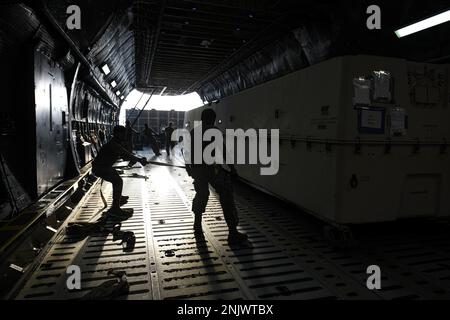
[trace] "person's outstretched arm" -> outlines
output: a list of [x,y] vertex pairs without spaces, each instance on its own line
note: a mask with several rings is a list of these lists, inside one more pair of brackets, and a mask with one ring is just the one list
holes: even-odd
[[144,166],[148,163],[146,158],[144,157],[140,158],[130,152],[126,149],[120,144],[116,142],[113,142],[113,145],[119,155],[120,154],[123,158],[124,160],[133,161],[139,162]]

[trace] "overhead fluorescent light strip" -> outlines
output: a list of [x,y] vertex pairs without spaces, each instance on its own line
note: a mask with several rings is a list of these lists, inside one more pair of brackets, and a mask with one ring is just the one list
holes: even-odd
[[450,21],[450,10],[447,11],[442,13],[415,23],[403,28],[396,31],[395,32],[398,38],[401,38],[415,33],[444,23]]
[[110,70],[107,64],[104,64],[102,67],[102,69],[105,75],[108,75],[110,72]]

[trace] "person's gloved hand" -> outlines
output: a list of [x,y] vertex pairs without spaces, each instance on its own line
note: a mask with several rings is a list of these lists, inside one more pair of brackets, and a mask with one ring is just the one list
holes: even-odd
[[144,157],[142,157],[139,162],[140,162],[142,166],[146,166],[148,163],[147,159]]

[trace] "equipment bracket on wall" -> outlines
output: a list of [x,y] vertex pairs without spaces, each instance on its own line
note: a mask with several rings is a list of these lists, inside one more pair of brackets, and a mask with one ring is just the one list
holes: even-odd
[[427,147],[432,147],[437,146],[443,149],[449,148],[450,144],[444,137],[442,140],[437,140],[422,142],[418,139],[405,140],[401,140],[395,141],[391,139],[381,140],[366,140],[358,138],[354,139],[334,139],[318,138],[314,138],[310,136],[306,137],[298,137],[290,135],[289,136],[283,135],[280,138],[280,142],[285,141],[289,142],[293,141],[298,142],[302,142],[306,144],[308,149],[315,145],[323,145],[352,146],[358,145],[361,146],[383,146],[387,145],[391,146],[406,146]]

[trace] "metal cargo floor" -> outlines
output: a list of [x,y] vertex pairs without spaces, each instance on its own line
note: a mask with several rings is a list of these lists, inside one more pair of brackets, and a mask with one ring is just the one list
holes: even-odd
[[[409,222],[362,228],[355,230],[358,240],[357,246],[347,249],[337,249],[322,237],[322,224],[313,218],[244,185],[238,185],[235,190],[240,219],[240,229],[248,234],[252,247],[230,248],[227,243],[227,230],[217,196],[212,192],[204,218],[205,238],[195,238],[192,227],[191,201],[194,195],[192,182],[183,169],[153,166],[124,170],[124,195],[131,196],[124,208],[134,208],[134,216],[123,223],[121,229],[135,232],[136,244],[133,252],[124,252],[120,242],[114,240],[111,234],[99,234],[83,239],[66,236],[62,228],[35,266],[34,270],[17,294],[16,299],[77,299],[110,278],[106,271],[113,269],[126,271],[131,292],[122,299],[379,299],[450,299],[450,224],[441,221]],[[71,216],[68,221],[88,221],[102,206],[99,190],[101,184],[97,183]],[[68,265],[79,265],[82,272],[82,291],[69,291],[66,287],[66,270]],[[369,291],[366,286],[368,265],[380,265],[382,273],[382,291]],[[111,204],[111,185],[104,182],[102,191]]]

